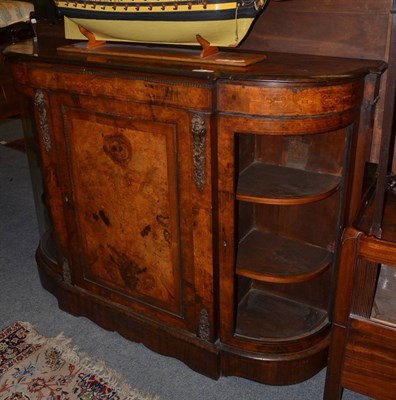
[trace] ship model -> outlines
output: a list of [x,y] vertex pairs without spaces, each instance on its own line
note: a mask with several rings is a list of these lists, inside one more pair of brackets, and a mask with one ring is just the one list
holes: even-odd
[[189,0],[185,1],[169,0],[54,0],[58,9],[65,17],[65,37],[71,39],[80,39],[85,36],[89,41],[87,47],[93,47],[105,41],[128,42],[151,44],[183,45],[190,46],[200,45],[204,47],[208,45],[212,48],[221,47],[236,47],[245,37],[254,21],[266,6],[268,0]]

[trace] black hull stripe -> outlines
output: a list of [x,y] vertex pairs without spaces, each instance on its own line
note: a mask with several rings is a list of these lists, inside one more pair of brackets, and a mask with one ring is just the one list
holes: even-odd
[[[193,5],[202,5],[204,1],[206,2],[208,6],[215,4],[220,4],[233,2],[232,0],[204,0],[200,1],[194,0],[185,0],[181,1],[175,0],[166,0],[162,1],[150,0],[133,0],[115,1],[109,2],[109,1],[79,0],[78,1],[70,0],[68,8],[74,7],[74,3],[80,4],[85,4],[90,8],[94,3],[98,7],[103,6],[110,7],[114,6],[121,7],[128,5],[128,7],[133,7],[137,4],[140,4],[141,6],[151,4],[156,7],[161,6],[162,2],[168,6],[173,6],[176,2],[177,6],[186,5],[190,3]],[[246,4],[247,7],[255,8],[253,7],[253,0]],[[234,0],[235,4],[239,3],[241,8],[242,6],[240,1]],[[59,8],[63,7],[60,3],[58,6]]]
[[124,20],[137,21],[205,21],[226,20],[235,19],[237,15],[238,19],[243,18],[255,18],[258,13],[255,9],[239,9],[237,13],[234,9],[228,10],[220,10],[188,11],[169,12],[165,11],[139,12],[127,12],[127,11],[118,13],[105,11],[101,12],[64,8],[60,8],[64,15],[70,18],[101,20],[117,20],[124,21]]

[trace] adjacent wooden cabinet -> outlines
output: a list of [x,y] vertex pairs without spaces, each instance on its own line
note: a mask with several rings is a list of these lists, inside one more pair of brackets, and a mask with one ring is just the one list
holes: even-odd
[[324,396],[325,400],[341,400],[344,387],[375,399],[394,400],[396,391],[396,382],[394,378],[396,371],[396,303],[395,299],[396,279],[396,190],[396,181],[392,166],[395,160],[393,147],[395,135],[396,51],[396,0],[393,0],[390,15],[390,38],[389,54],[380,150],[380,160],[371,183],[368,187],[360,210],[356,218],[344,231],[341,245],[333,316],[333,323],[329,358]]
[[50,42],[30,48],[30,44],[9,47],[7,53],[17,86],[24,99],[27,136],[30,140],[29,155],[42,175],[42,184],[35,182],[39,209],[45,217],[37,260],[43,285],[57,296],[61,308],[76,315],[85,315],[107,329],[114,330],[161,353],[176,357],[207,376],[236,375],[272,384],[291,384],[311,377],[326,365],[333,298],[334,276],[342,227],[353,215],[359,202],[365,156],[371,133],[372,109],[378,93],[378,83],[385,66],[383,62],[274,53],[268,53],[264,60],[248,67],[238,67],[145,60],[103,54],[63,52]]
[[343,387],[374,399],[393,400],[396,387],[394,376],[396,369],[396,312],[394,296],[395,292],[395,212],[396,198],[395,193],[389,191],[386,196],[386,203],[383,225],[383,238],[379,239],[368,234],[372,220],[373,204],[372,198],[354,227],[350,226],[344,231],[340,259],[340,270],[343,274],[338,277],[331,346],[324,397],[327,400],[338,400],[342,398]]

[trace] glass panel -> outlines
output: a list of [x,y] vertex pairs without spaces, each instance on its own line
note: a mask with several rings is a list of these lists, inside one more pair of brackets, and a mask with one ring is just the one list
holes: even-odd
[[385,265],[381,265],[380,270],[371,316],[371,319],[377,322],[393,326],[396,326],[396,268],[393,266]]

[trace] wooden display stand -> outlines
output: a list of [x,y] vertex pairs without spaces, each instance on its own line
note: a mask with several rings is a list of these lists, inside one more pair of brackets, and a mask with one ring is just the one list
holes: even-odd
[[209,42],[199,35],[196,35],[197,46],[200,45],[200,50],[184,47],[157,46],[157,47],[132,44],[116,44],[96,39],[95,35],[83,27],[78,25],[79,30],[87,39],[87,41],[59,47],[57,51],[76,52],[108,56],[110,55],[166,62],[181,62],[197,64],[204,64],[227,65],[239,67],[245,67],[265,59],[265,55],[261,53],[245,52],[243,53],[239,51],[234,52],[221,50],[216,46],[212,46]]
[[363,152],[370,138],[373,105],[384,62],[266,52],[266,60],[241,68],[212,65],[209,71],[184,62],[164,63],[160,61],[57,51],[59,44],[41,41],[31,54],[11,47],[7,52],[18,88],[24,99],[26,117],[31,116],[31,130],[38,146],[44,194],[38,193],[50,215],[36,255],[43,285],[57,297],[61,308],[73,314],[87,316],[97,323],[156,351],[180,359],[194,369],[209,376],[236,375],[271,384],[291,384],[310,378],[326,365],[330,334],[333,297],[332,288],[342,227],[351,219],[361,194]]
[[170,47],[160,47],[126,44],[107,43],[105,42],[89,47],[87,42],[80,42],[74,44],[66,45],[58,48],[58,52],[80,53],[84,54],[120,57],[134,58],[146,60],[151,60],[159,62],[176,62],[187,63],[197,65],[203,64],[212,65],[223,65],[237,67],[245,67],[256,63],[262,61],[266,58],[265,54],[251,52],[229,51],[220,50],[215,47],[203,45],[201,50],[198,49]]

